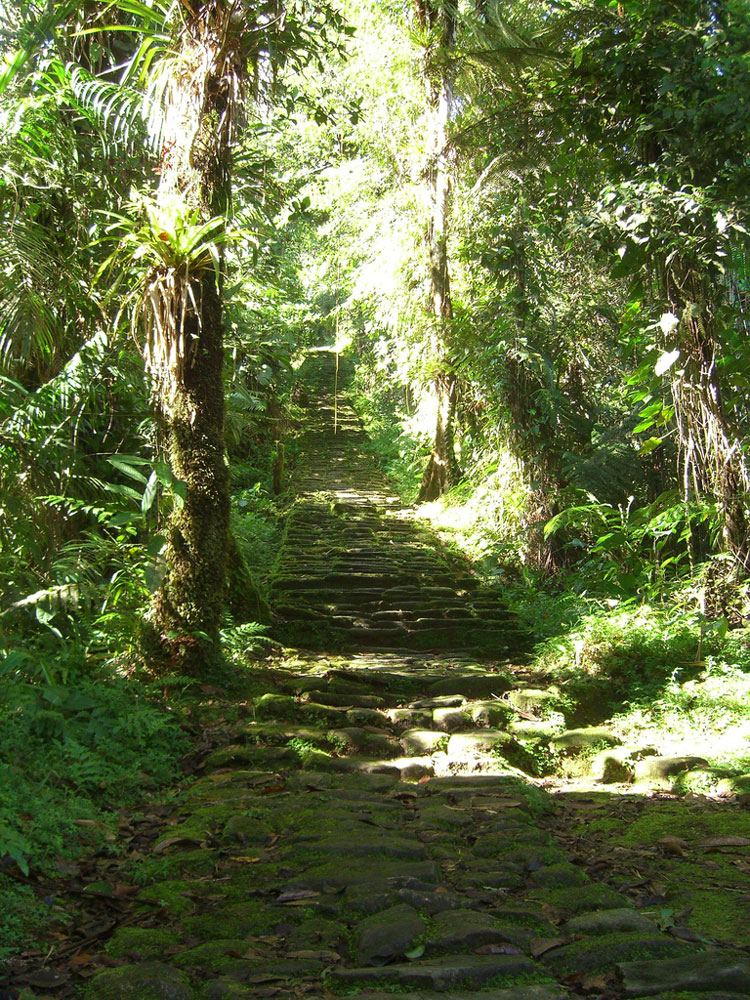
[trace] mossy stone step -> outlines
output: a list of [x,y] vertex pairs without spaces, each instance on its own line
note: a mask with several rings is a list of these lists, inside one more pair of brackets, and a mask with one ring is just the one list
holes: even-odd
[[536,966],[523,955],[465,955],[440,958],[429,961],[419,960],[404,964],[397,963],[378,968],[366,967],[346,969],[337,969],[332,972],[332,978],[344,984],[363,985],[370,983],[389,983],[399,987],[426,988],[443,992],[456,987],[470,987],[478,989],[491,980],[501,977],[516,977],[532,973]]
[[[750,996],[750,961],[745,953],[722,949],[668,960],[620,962],[617,967],[622,977],[625,997],[650,997],[670,991],[692,995],[703,995],[703,991],[731,991],[742,997]],[[707,993],[709,997],[717,994]]]
[[[496,989],[485,994],[486,1000],[567,1000],[568,994],[559,986],[531,985]],[[449,994],[442,992],[426,992],[421,990],[415,991],[410,990],[408,994],[409,1000],[481,1000],[482,995],[475,992],[468,992],[451,990]],[[357,993],[356,1000],[393,1000],[394,992],[377,992],[365,991]],[[716,1000],[745,1000],[745,997],[727,997],[716,997]]]

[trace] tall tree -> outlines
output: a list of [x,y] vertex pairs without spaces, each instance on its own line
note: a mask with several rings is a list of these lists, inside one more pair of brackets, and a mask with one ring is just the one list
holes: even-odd
[[239,5],[229,0],[210,0],[201,4],[174,6],[174,52],[162,60],[156,83],[163,96],[160,178],[154,200],[146,199],[148,254],[152,266],[141,282],[146,322],[145,354],[162,446],[168,458],[172,482],[182,484],[167,523],[163,579],[153,601],[150,619],[164,658],[189,673],[204,673],[220,660],[219,633],[228,550],[229,478],[224,439],[224,323],[222,305],[223,250],[227,237],[227,217],[231,196],[232,157],[251,69],[255,83],[272,76],[285,61],[312,58],[317,31],[325,44],[328,24],[341,22],[329,5],[297,0],[263,0]]
[[454,421],[456,409],[456,379],[447,356],[446,335],[453,316],[448,249],[451,186],[449,128],[454,98],[451,53],[456,41],[457,15],[454,6],[430,0],[416,0],[416,18],[425,43],[423,70],[431,135],[428,151],[429,159],[427,170],[431,207],[427,235],[429,258],[429,287],[427,308],[430,316],[430,346],[432,365],[432,381],[436,410],[436,421],[432,452],[423,476],[419,497],[420,502],[434,500],[458,481],[459,472],[454,447]]
[[[163,148],[155,210],[165,229],[155,235],[175,251],[148,274],[147,362],[159,428],[173,477],[185,484],[184,501],[173,506],[166,533],[165,574],[153,603],[152,620],[164,652],[187,672],[201,672],[219,657],[219,625],[222,608],[229,521],[229,479],[224,446],[223,328],[220,262],[201,241],[181,254],[181,243],[191,229],[205,227],[214,242],[220,235],[229,194],[231,149],[244,94],[248,60],[242,50],[243,31],[231,4],[215,0],[185,9],[180,20],[175,57],[171,59],[164,94]],[[170,233],[165,226],[170,219],[175,223]]]

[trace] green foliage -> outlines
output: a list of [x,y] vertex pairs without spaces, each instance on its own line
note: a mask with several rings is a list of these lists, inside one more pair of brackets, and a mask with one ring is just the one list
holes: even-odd
[[571,578],[572,586],[580,592],[603,595],[620,599],[662,599],[689,570],[693,536],[705,525],[715,532],[715,506],[701,501],[682,503],[677,491],[667,491],[651,504],[633,509],[633,496],[616,508],[610,504],[602,504],[591,494],[584,496],[586,503],[567,506],[544,526],[545,537],[565,533],[565,545],[584,551]]
[[[102,678],[79,671],[68,674],[65,683],[24,680],[18,666],[22,658],[6,652],[0,663],[4,675],[0,756],[4,793],[0,826],[0,854],[12,857],[22,868],[46,869],[57,856],[69,856],[77,849],[76,821],[99,818],[103,809],[112,809],[141,796],[144,784],[160,785],[173,775],[177,756],[185,749],[186,741],[174,720],[147,697],[136,684],[114,676]],[[98,823],[105,833],[107,825]]]
[[672,607],[615,605],[594,610],[571,628],[556,637],[548,639],[538,647],[536,662],[539,667],[565,679],[566,691],[571,697],[595,703],[599,722],[615,709],[627,705],[637,709],[652,706],[668,687],[680,686],[698,677],[704,668],[721,673],[723,669],[750,671],[750,655],[744,635],[728,631],[726,622],[710,622],[694,611]]
[[29,946],[32,942],[35,928],[40,926],[49,913],[49,903],[40,902],[31,887],[20,884],[4,874],[0,874],[0,899],[2,906],[0,913],[0,960],[4,960],[12,955],[17,944],[23,943]]

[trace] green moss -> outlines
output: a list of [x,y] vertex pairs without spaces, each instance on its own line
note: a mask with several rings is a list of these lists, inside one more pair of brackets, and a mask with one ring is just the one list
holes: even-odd
[[697,945],[667,937],[647,937],[640,933],[628,932],[615,932],[581,940],[547,953],[542,961],[554,971],[560,973],[594,972],[610,968],[618,962],[634,961],[659,958],[674,959],[693,954],[700,949]]
[[577,887],[572,887],[537,889],[530,892],[530,898],[549,905],[568,913],[575,915],[595,910],[625,907],[633,907],[626,897],[603,885],[592,883]]
[[0,874],[0,961],[10,954],[13,947],[28,946],[33,929],[43,925],[49,918],[49,908],[41,903],[30,886],[21,885]]
[[194,890],[194,884],[186,881],[177,881],[169,880],[159,882],[141,889],[138,895],[138,899],[154,902],[168,908],[170,915],[178,917],[191,912],[196,905],[186,894]]
[[[718,993],[714,991],[702,991],[698,992],[692,991],[688,992],[684,991],[667,991],[656,995],[644,996],[633,998],[633,1000],[716,1000],[717,997],[725,997],[731,995],[724,992]],[[740,996],[733,993],[732,996]]]
[[[498,849],[489,851],[482,849],[480,853],[475,851],[473,856],[485,856],[489,855],[505,861],[514,861],[527,866],[537,867],[541,864],[548,865],[553,865],[565,860],[564,855],[558,848],[544,844],[519,847],[511,844],[501,849],[498,842]],[[507,834],[492,834],[486,839],[490,840],[494,849],[494,843],[501,840]],[[518,835],[525,839],[525,831]],[[533,835],[534,830],[528,832]],[[483,846],[480,838],[480,846]]]
[[177,875],[184,873],[197,876],[209,874],[214,870],[218,857],[218,851],[207,849],[195,849],[197,850],[182,851],[163,860],[167,862],[166,869],[170,875]]
[[299,705],[292,696],[273,693],[266,693],[256,700],[254,707],[255,716],[257,719],[292,718],[298,714]]
[[235,766],[243,764],[252,764],[256,762],[257,756],[257,748],[253,746],[241,745],[231,745],[220,750],[215,751],[206,758],[205,763],[206,769],[211,770]]
[[222,1000],[248,1000],[252,995],[247,986],[228,977],[221,977],[207,984],[204,990],[201,994],[202,1000],[215,1000],[218,994]]
[[106,970],[94,977],[87,985],[83,994],[84,1000],[164,1000],[193,1000],[194,994],[185,973],[157,962],[134,964]]
[[222,832],[222,841],[227,842],[237,842],[243,844],[263,845],[268,839],[272,832],[272,828],[255,817],[238,814],[234,814],[227,820]]
[[264,769],[239,769],[226,772],[214,772],[201,779],[181,794],[180,800],[182,804],[196,803],[194,808],[199,809],[202,802],[206,808],[211,808],[223,802],[234,804],[235,811],[245,808],[260,808],[257,787],[262,787],[265,782],[272,784],[278,780],[274,770]]
[[[534,971],[514,975],[508,974],[499,974],[485,981],[477,995],[481,999],[483,991],[494,991],[505,988],[533,986],[547,986],[552,987],[558,984],[545,972],[540,969]],[[476,984],[470,981],[462,987],[467,989],[476,990]]]
[[529,906],[509,904],[509,905],[492,909],[489,913],[504,923],[515,925],[522,928],[537,929],[544,932],[541,936],[545,936],[549,928],[549,923],[542,914],[538,906]]
[[263,960],[259,959],[249,960],[240,958],[248,949],[248,942],[243,938],[227,938],[218,940],[213,940],[183,951],[173,956],[172,960],[178,967],[193,968],[199,968],[203,970],[222,971],[240,966],[250,968],[254,967]]
[[241,938],[269,933],[285,918],[286,913],[276,907],[271,907],[255,901],[227,905],[217,912],[190,916],[182,921],[182,927],[186,934],[204,940],[211,940],[231,938]]
[[[747,875],[728,864],[723,872],[711,871],[712,876],[719,876],[723,888],[706,888],[706,869],[699,865],[689,866],[676,865],[667,877],[669,907],[675,912],[691,908],[690,924],[693,929],[712,938],[739,946],[750,946],[750,924],[747,920],[747,902],[742,898],[747,885]],[[744,891],[732,892],[726,890],[732,886]]]
[[712,835],[725,834],[747,836],[748,826],[747,816],[739,812],[724,810],[717,812],[686,807],[682,802],[657,805],[649,804],[640,817],[627,825],[626,831],[616,839],[618,843],[628,846],[639,845],[644,843],[653,844],[666,835],[680,837],[693,842]]
[[292,950],[339,949],[346,943],[348,934],[347,928],[340,922],[320,917],[313,916],[303,922],[288,935],[288,945]]
[[174,931],[156,928],[123,927],[119,929],[113,936],[107,946],[106,950],[109,955],[115,958],[122,958],[129,955],[140,960],[146,960],[160,957],[173,950],[179,942],[179,937]]
[[625,824],[621,818],[607,816],[605,817],[588,819],[584,822],[577,824],[571,826],[571,832],[579,833],[582,835],[590,836],[596,833],[608,833],[620,830],[624,828]]
[[531,878],[535,884],[550,887],[559,887],[582,886],[588,882],[588,877],[580,867],[567,862],[561,862],[540,868],[532,873]]
[[293,724],[287,721],[258,721],[246,724],[237,732],[236,736],[242,739],[249,745],[259,747],[287,747],[291,740],[306,741],[316,744],[324,740],[324,732],[314,726],[314,720],[306,720],[313,725],[300,724]]

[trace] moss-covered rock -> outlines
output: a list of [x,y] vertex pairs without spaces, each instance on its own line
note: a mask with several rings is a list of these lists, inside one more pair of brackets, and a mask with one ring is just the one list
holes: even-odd
[[219,940],[213,940],[182,951],[173,956],[173,963],[182,968],[197,968],[205,970],[222,971],[233,968],[246,966],[251,969],[258,963],[254,960],[243,960],[242,956],[248,951],[248,942],[242,938],[224,938]]
[[514,708],[521,712],[534,714],[542,718],[558,708],[560,704],[560,691],[554,687],[547,690],[530,688],[509,690],[506,696],[509,703]]
[[222,833],[222,841],[227,842],[238,842],[245,845],[263,845],[272,833],[270,825],[260,820],[255,816],[241,814],[237,814],[230,817],[225,824]]
[[626,932],[617,932],[584,939],[547,952],[542,959],[545,965],[558,975],[565,975],[609,969],[619,962],[627,962],[648,959],[674,960],[688,958],[699,949],[695,944],[676,940],[665,935],[660,936]]
[[724,778],[717,784],[717,790],[720,795],[741,795],[750,794],[750,774],[743,774]]
[[536,886],[565,887],[582,886],[588,882],[588,876],[579,867],[568,862],[561,862],[542,867],[532,872],[530,879],[531,884]]
[[179,945],[181,937],[172,930],[156,928],[124,927],[115,932],[107,945],[107,953],[114,958],[132,957],[141,960],[147,960],[159,958],[175,950]]
[[183,972],[159,962],[148,962],[106,970],[95,976],[87,985],[84,996],[86,1000],[156,1000],[195,1000],[195,995],[190,985],[187,975]]
[[622,740],[609,729],[605,727],[589,727],[578,729],[568,730],[554,737],[551,742],[554,749],[560,753],[573,755],[589,750],[594,747],[609,747],[621,745]]
[[156,903],[168,909],[170,915],[178,917],[192,912],[196,906],[194,900],[188,897],[187,893],[191,893],[195,888],[193,883],[185,881],[169,880],[156,883],[140,890],[137,899]]
[[348,931],[346,925],[338,921],[312,915],[305,920],[287,934],[287,947],[294,951],[325,949],[340,951],[344,948],[347,941]]
[[299,705],[293,696],[274,693],[266,693],[256,700],[254,706],[255,718],[260,719],[285,719],[292,718],[297,714]]
[[504,728],[514,717],[514,713],[508,704],[497,700],[472,702],[464,707],[464,711],[475,724],[492,728]]
[[194,850],[181,851],[168,858],[168,868],[170,874],[178,875],[182,873],[197,876],[212,873],[217,861],[218,851],[206,848]]
[[[186,935],[206,941],[224,938],[242,939],[248,937],[270,933],[283,920],[287,919],[287,914],[281,908],[272,906],[256,901],[230,903],[211,913],[203,913],[185,918],[182,922],[182,928]],[[246,887],[242,889],[246,896]]]
[[534,889],[531,893],[531,898],[535,899],[542,903],[546,903],[564,914],[572,916],[590,911],[604,909],[612,909],[632,906],[626,897],[604,885],[593,883],[571,887],[553,887],[542,889]]
[[415,944],[418,938],[426,932],[426,925],[415,909],[407,904],[399,904],[371,916],[360,922],[354,930],[354,952],[356,960],[360,965],[370,965],[379,966],[405,955]]

